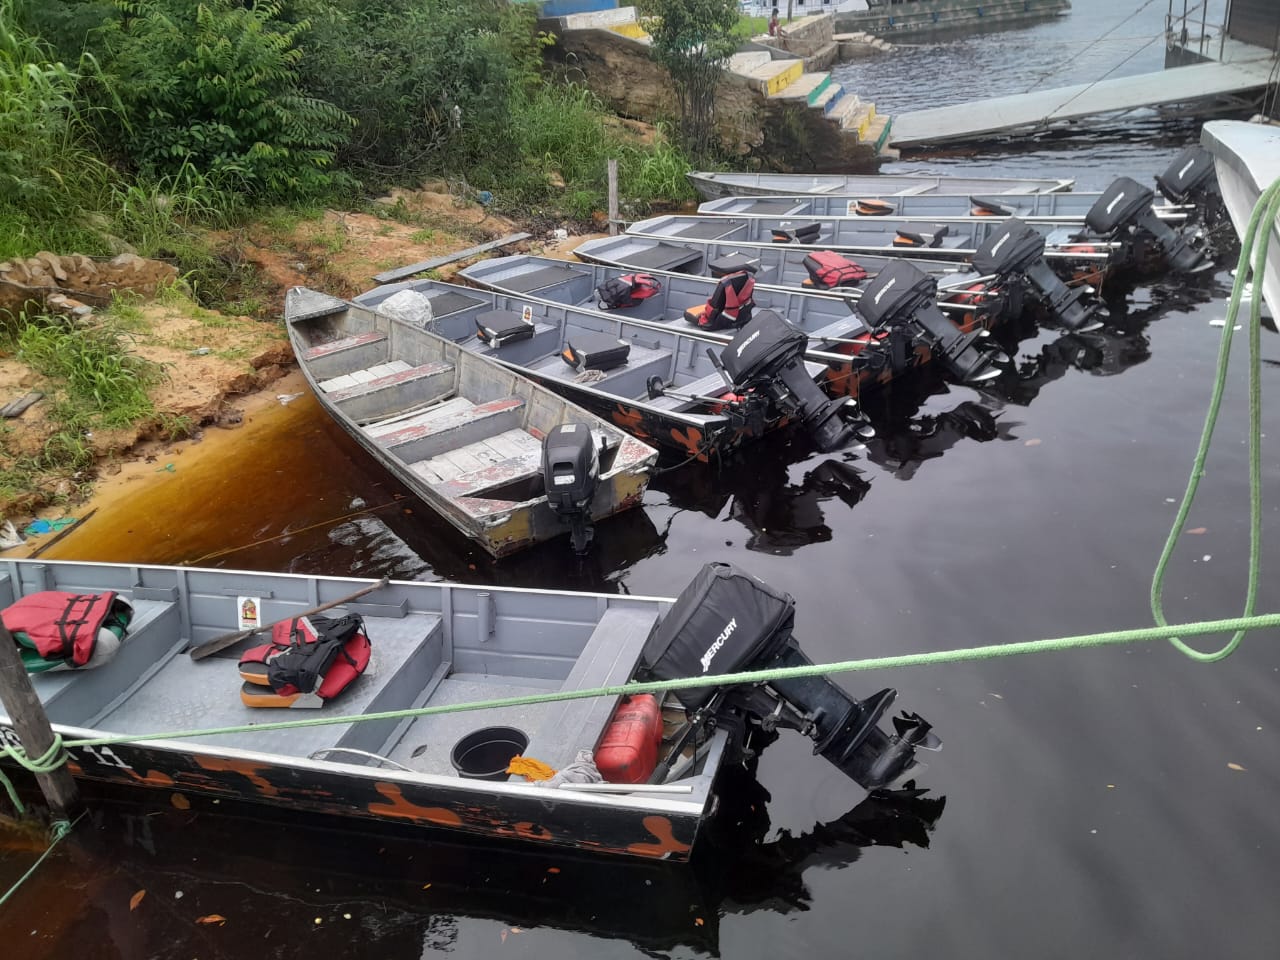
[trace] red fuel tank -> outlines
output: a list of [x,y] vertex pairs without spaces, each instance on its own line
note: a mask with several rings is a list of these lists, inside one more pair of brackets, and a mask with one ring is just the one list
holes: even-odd
[[660,708],[654,695],[644,694],[624,698],[605,732],[594,755],[595,762],[605,781],[615,783],[641,783],[646,781],[655,768],[663,731]]

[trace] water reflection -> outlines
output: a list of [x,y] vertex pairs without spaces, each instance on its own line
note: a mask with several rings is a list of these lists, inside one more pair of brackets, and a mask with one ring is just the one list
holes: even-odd
[[[60,853],[23,888],[20,901],[0,915],[0,938],[30,944],[26,957],[174,958],[219,951],[218,943],[257,944],[274,958],[313,953],[317,934],[325,936],[325,956],[416,956],[453,950],[462,936],[494,939],[486,954],[496,954],[511,937],[579,932],[630,942],[648,954],[684,947],[717,956],[721,916],[766,910],[783,913],[806,909],[811,899],[805,876],[810,868],[841,869],[859,860],[867,846],[927,848],[946,801],[913,786],[875,793],[840,817],[798,834],[769,835],[768,794],[746,770],[734,769],[722,779],[720,813],[712,820],[692,862],[680,865],[554,852],[525,845],[460,842],[402,828],[367,832],[334,823],[239,807],[227,812],[197,798],[190,807],[138,808],[117,798],[96,798],[90,820],[82,822]],[[58,894],[74,882],[77,896]]]

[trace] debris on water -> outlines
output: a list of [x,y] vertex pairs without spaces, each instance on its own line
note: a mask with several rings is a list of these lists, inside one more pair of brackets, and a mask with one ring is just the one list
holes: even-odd
[[198,924],[208,925],[212,924],[221,925],[225,925],[226,918],[218,914],[210,914],[196,919]]
[[1040,445],[1042,441],[1038,438],[1033,438],[1025,441],[1024,446],[1031,447]]
[[167,472],[172,473],[176,472],[176,466],[171,462],[162,467],[157,469],[155,472]]
[[281,405],[287,405],[304,394],[300,392],[289,394],[280,394],[276,396]]
[[1192,528],[1186,531],[1187,534],[1192,535],[1201,535],[1207,532],[1207,528],[1203,527],[1198,527],[1196,528]]
[[1164,499],[1166,503],[1173,503],[1177,502],[1176,498],[1168,497]]
[[183,891],[179,890],[174,892],[174,899],[181,899],[184,895]]
[[1244,772],[1246,769],[1245,767],[1239,764],[1232,762],[1227,763],[1228,768],[1234,771]]
[[146,895],[146,889],[139,889],[130,899],[129,904],[130,912],[135,911]]
[[11,520],[6,520],[0,527],[0,550],[9,549],[20,545],[25,542],[23,538],[14,525]]
[[1205,554],[1202,558],[1203,562],[1207,562],[1211,560],[1211,555],[1209,554]]

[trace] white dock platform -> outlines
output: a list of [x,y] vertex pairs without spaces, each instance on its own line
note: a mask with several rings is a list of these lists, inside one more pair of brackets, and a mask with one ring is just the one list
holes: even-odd
[[1095,115],[1122,113],[1145,107],[1231,97],[1266,87],[1273,60],[1269,56],[1226,63],[1203,63],[1144,74],[899,114],[894,117],[889,140],[894,147],[911,147],[1050,129],[1059,122]]

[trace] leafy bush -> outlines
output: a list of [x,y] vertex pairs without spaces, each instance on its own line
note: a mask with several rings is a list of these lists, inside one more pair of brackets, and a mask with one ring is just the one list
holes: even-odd
[[102,91],[104,121],[116,129],[122,159],[148,178],[164,178],[191,167],[221,190],[240,191],[256,198],[301,198],[329,193],[344,181],[331,170],[336,150],[344,143],[353,120],[335,105],[301,91],[296,74],[304,53],[299,44],[311,25],[306,19],[291,24],[281,19],[282,5],[274,0],[258,0],[247,5],[236,0],[131,0],[120,2],[125,16],[106,22],[102,30],[109,86]]

